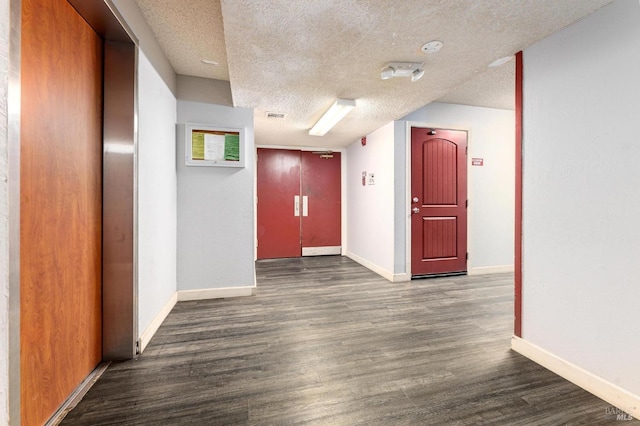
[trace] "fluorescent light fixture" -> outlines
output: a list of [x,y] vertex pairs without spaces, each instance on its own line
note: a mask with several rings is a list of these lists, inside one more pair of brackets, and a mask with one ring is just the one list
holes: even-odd
[[309,135],[318,136],[323,136],[356,106],[356,101],[347,99],[337,99],[336,101],[309,131]]
[[508,56],[500,58],[489,64],[489,67],[497,67],[502,65],[512,60],[513,58],[512,54],[511,56]]

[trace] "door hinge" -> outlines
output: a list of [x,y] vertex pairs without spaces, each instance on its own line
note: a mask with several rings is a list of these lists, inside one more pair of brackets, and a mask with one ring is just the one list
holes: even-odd
[[470,253],[466,252],[466,257],[465,257],[467,261],[469,258],[469,254]]
[[135,353],[136,355],[140,355],[141,353],[141,342],[139,338],[135,343]]
[[468,208],[469,202],[468,198],[465,202],[465,207]]

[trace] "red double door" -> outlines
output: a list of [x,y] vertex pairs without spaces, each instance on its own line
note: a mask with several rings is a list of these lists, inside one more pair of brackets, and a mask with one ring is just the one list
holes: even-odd
[[325,155],[305,151],[261,148],[258,152],[257,173],[257,234],[258,244],[257,255],[258,259],[297,257],[308,255],[341,254],[341,160],[340,153]]

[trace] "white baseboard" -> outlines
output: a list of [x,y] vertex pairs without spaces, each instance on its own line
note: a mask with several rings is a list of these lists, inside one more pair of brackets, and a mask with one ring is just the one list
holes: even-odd
[[517,352],[564,378],[621,410],[636,418],[640,418],[640,396],[634,394],[559,357],[523,339],[513,336],[511,342],[511,348]]
[[361,257],[350,252],[346,252],[346,256],[351,259],[374,272],[380,275],[386,279],[392,282],[405,282],[411,280],[411,276],[406,273],[395,274]]
[[514,273],[514,265],[498,265],[500,266],[477,267],[471,267],[466,274],[471,275],[483,275],[487,274],[508,273]]
[[142,353],[150,341],[166,318],[174,307],[178,300],[178,295],[176,291],[171,297],[168,302],[164,305],[160,311],[140,336],[140,353]]
[[393,274],[393,277],[392,282],[406,282],[411,281],[411,275],[407,273],[401,273],[397,274]]
[[178,291],[178,301],[186,301],[210,299],[225,298],[249,296],[255,295],[256,290],[256,286],[246,287],[209,288],[208,289],[186,290]]

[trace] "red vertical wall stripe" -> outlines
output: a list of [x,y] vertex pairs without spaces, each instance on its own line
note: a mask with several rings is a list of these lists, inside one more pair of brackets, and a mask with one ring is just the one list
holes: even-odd
[[522,188],[522,136],[523,122],[522,118],[523,114],[523,54],[521,50],[516,55],[515,110],[516,115],[515,120],[516,133],[515,184],[515,257],[514,261],[515,275],[514,325],[514,335],[518,337],[522,337]]

